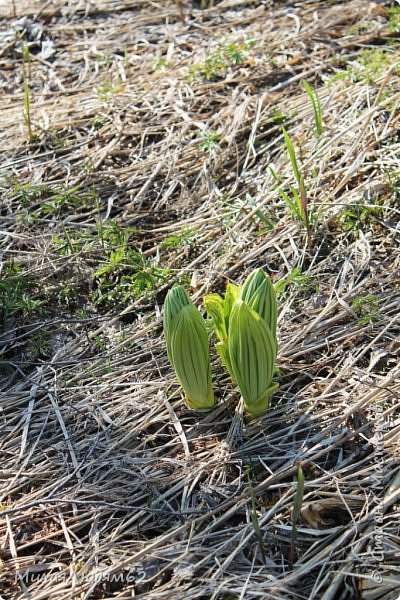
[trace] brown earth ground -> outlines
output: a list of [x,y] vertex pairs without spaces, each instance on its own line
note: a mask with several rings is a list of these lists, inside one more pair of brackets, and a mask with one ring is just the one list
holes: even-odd
[[[2,246],[0,292],[1,415],[0,595],[6,599],[54,600],[111,598],[182,599],[397,599],[399,586],[399,309],[400,9],[397,2],[308,0],[303,2],[227,0],[203,3],[137,0],[3,1],[0,5],[1,172],[0,239]],[[167,358],[160,322],[164,295],[175,281],[186,286],[199,308],[205,292],[222,292],[228,280],[241,283],[252,269],[262,266],[271,276],[279,293],[279,349],[276,378],[281,383],[266,417],[250,422],[244,418],[239,394],[212,352],[217,408],[205,414],[188,410]],[[282,128],[288,132],[306,189],[307,209],[295,203],[299,187]],[[300,464],[306,478],[301,499]]]

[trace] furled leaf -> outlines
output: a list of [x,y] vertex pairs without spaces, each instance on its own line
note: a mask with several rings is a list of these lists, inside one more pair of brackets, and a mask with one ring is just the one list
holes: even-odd
[[164,332],[166,341],[168,357],[173,366],[173,362],[170,350],[170,328],[171,322],[184,306],[193,305],[191,301],[183,287],[179,285],[176,285],[168,291],[164,304],[163,325]]
[[226,289],[224,301],[224,313],[225,325],[227,333],[229,332],[229,322],[232,308],[235,301],[239,298],[241,290],[241,286],[232,283],[228,283]]
[[276,338],[277,320],[277,308],[276,295],[271,280],[262,269],[257,269],[250,274],[243,285],[240,296],[242,300],[260,315],[264,319],[270,330],[273,338],[277,344]]
[[215,404],[215,400],[212,385],[207,331],[202,317],[194,305],[190,303],[182,307],[169,323],[169,344],[171,360],[176,372],[177,377],[185,393],[187,405],[194,410],[211,408]]
[[272,383],[273,372],[276,355],[276,344],[269,328],[264,319],[240,298],[234,305],[231,314],[229,330],[229,340],[228,344],[230,360],[234,377],[241,391],[246,411],[253,416],[262,415],[268,408],[270,395],[277,389],[277,385]]
[[207,315],[211,317],[213,328],[219,340],[224,341],[227,337],[227,333],[224,315],[224,301],[219,294],[214,293],[204,296],[203,302]]

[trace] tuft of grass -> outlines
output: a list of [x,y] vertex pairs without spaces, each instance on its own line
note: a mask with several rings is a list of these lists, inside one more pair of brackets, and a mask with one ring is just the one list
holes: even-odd
[[294,176],[297,183],[297,188],[291,186],[290,188],[291,196],[281,188],[279,188],[279,192],[282,198],[290,210],[293,218],[301,222],[305,227],[307,234],[308,245],[311,245],[311,225],[308,202],[307,194],[304,180],[304,176],[299,167],[293,143],[285,128],[283,126],[282,129],[286,146],[289,156]]
[[378,300],[377,296],[371,294],[364,296],[358,296],[353,299],[351,306],[358,317],[358,324],[363,326],[372,324],[381,318],[378,304]]
[[34,298],[32,294],[32,289],[33,285],[32,280],[21,274],[3,278],[0,282],[0,322],[4,324],[10,317],[22,316],[24,318],[39,310],[43,305],[45,301]]

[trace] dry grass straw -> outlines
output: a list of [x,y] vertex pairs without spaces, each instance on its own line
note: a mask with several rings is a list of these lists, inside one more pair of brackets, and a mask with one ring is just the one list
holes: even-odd
[[[34,297],[48,297],[48,313],[31,321],[22,314],[7,319],[1,341],[1,445],[0,594],[6,598],[63,599],[79,598],[216,599],[396,598],[398,586],[399,526],[399,248],[398,244],[399,148],[399,45],[389,28],[386,7],[356,0],[336,2],[261,3],[225,0],[203,11],[184,2],[185,24],[175,3],[102,1],[1,3],[2,30],[8,32],[1,43],[2,204],[0,232],[5,262],[16,259],[35,282]],[[216,366],[220,404],[213,412],[197,415],[186,409],[166,357],[158,312],[171,281],[192,278],[194,297],[222,289],[227,278],[239,282],[256,266],[265,266],[276,281],[302,269],[280,297],[280,352],[281,386],[269,414],[259,422],[244,423],[236,389]],[[88,299],[93,275],[101,260],[96,251],[81,250],[62,256],[52,239],[63,231],[98,230],[98,216],[137,229],[132,241],[149,257],[172,269],[170,278],[154,292],[132,300],[116,310],[92,307]],[[300,155],[310,199],[318,214],[310,253],[302,226],[292,220],[267,167],[291,175],[278,117],[280,113]],[[240,44],[252,37],[254,44],[239,65],[229,64],[220,80],[189,79],[189,71],[218,42]],[[43,185],[78,189],[80,195],[96,190],[97,203],[44,214],[45,193],[23,206],[18,188]],[[36,139],[29,144],[23,118],[22,56],[14,36],[13,6],[29,17],[23,24],[32,43],[30,71],[31,110]],[[388,51],[389,60],[369,80],[325,82],[364,50],[378,48]],[[305,473],[305,492],[292,565],[289,558],[298,462]],[[324,134],[318,145],[313,132],[313,112],[301,80],[306,78],[318,91],[323,108]],[[80,289],[77,307],[64,309],[54,299],[62,280]],[[354,299],[372,296],[379,311],[368,324],[355,310]],[[185,228],[196,229],[192,243],[166,249],[161,241]],[[43,329],[50,332],[50,348],[29,352],[29,341]],[[221,140],[219,150],[200,150],[201,135],[214,130]],[[53,40],[56,53],[44,59],[39,51],[43,40]],[[353,228],[344,227],[350,209],[358,215]],[[275,224],[269,232],[259,217],[260,211]],[[35,21],[42,29],[39,34],[30,28]],[[373,208],[361,215],[359,205]]]

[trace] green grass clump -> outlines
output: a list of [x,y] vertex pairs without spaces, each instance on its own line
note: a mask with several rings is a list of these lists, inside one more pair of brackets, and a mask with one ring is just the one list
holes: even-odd
[[24,273],[21,265],[15,261],[11,261],[7,266],[5,270],[5,275],[0,281],[0,323],[4,324],[8,319],[18,317],[26,318],[36,312],[40,311],[44,303],[44,301],[35,297],[34,290],[34,281]]
[[374,322],[380,319],[381,317],[378,305],[378,298],[374,295],[370,294],[365,296],[357,296],[352,302],[351,306],[354,311],[358,317],[358,324],[363,326],[372,324]]
[[330,79],[330,84],[340,81],[362,82],[366,83],[373,84],[383,75],[391,64],[392,60],[392,56],[389,51],[379,48],[373,48],[361,52],[357,59],[352,60],[348,62],[346,68],[335,73]]
[[[165,268],[158,264],[158,260],[149,258],[138,248],[134,244],[132,237],[136,232],[135,228],[122,226],[111,220],[105,223],[98,221],[96,230],[86,228],[76,231],[69,231],[63,227],[63,235],[53,236],[53,243],[61,256],[69,255],[76,258],[80,264],[85,263],[92,272],[92,291],[89,298],[94,305],[112,308],[133,300],[148,292],[153,290],[166,281],[171,272],[169,268]],[[70,298],[70,290],[67,290],[67,303]],[[96,266],[93,271],[93,262]]]
[[392,7],[388,9],[389,27],[389,31],[392,33],[400,33],[400,6],[395,6],[397,7]]
[[217,81],[225,77],[229,68],[233,66],[238,65],[243,62],[249,51],[255,43],[250,39],[241,44],[232,43],[228,44],[218,44],[215,50],[206,53],[206,57],[203,61],[192,66],[189,70],[189,75],[191,79],[203,78],[209,81]]
[[121,305],[140,297],[144,293],[155,290],[161,284],[165,282],[170,274],[170,270],[156,265],[139,250],[125,246],[111,251],[94,274],[94,281],[95,289],[91,292],[90,299],[96,305],[105,305],[109,307]]

